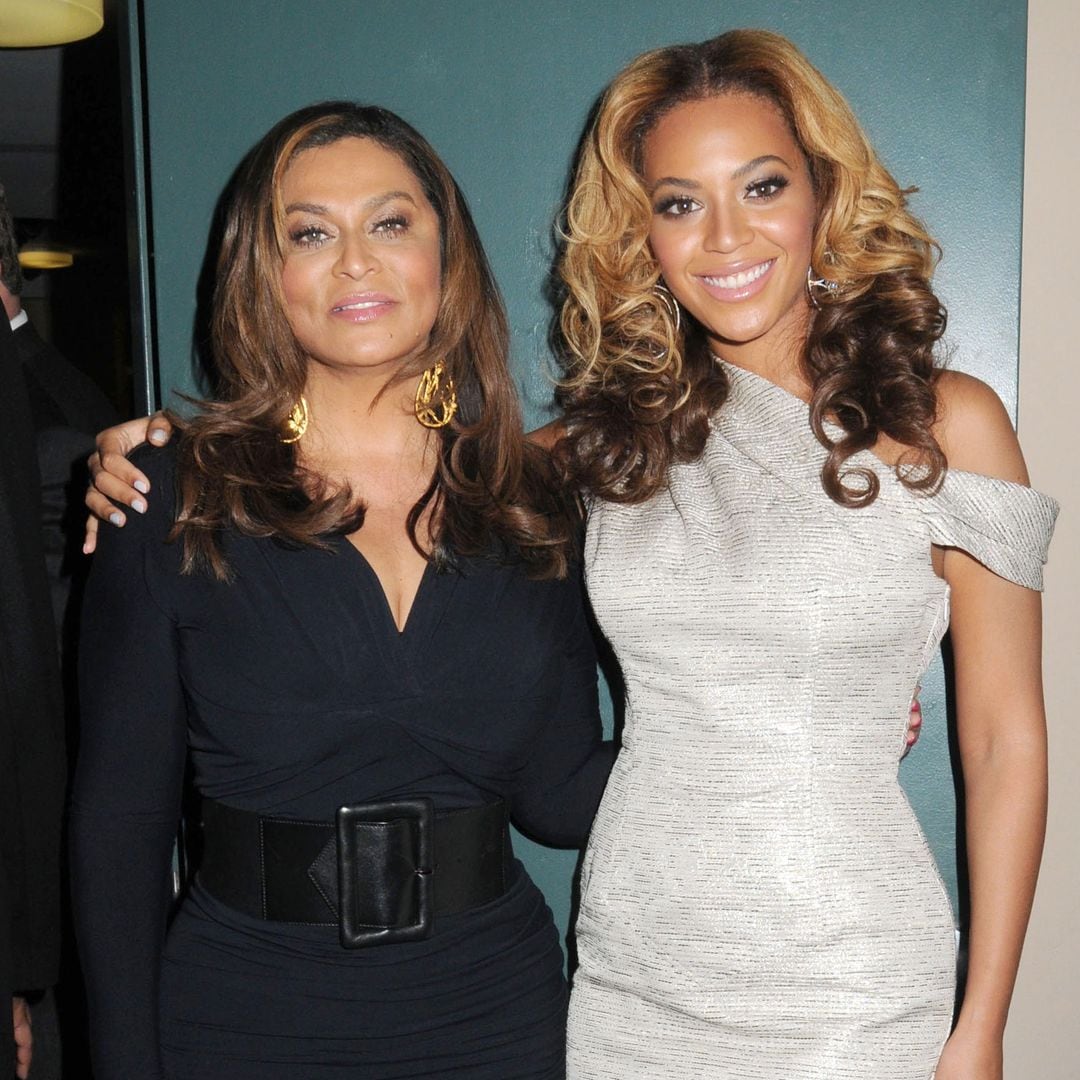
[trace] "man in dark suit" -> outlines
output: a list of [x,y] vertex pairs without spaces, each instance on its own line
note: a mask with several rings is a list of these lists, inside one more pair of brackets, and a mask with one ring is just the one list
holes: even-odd
[[40,485],[29,402],[11,329],[0,319],[0,399],[4,421],[0,422],[0,1004],[12,998],[14,1027],[0,1026],[0,1078],[15,1071],[14,1035],[19,1040],[19,1077],[26,1076],[29,1068],[30,1030],[25,995],[56,983],[60,949],[60,834],[65,777],[63,747],[63,707],[55,629],[42,540]]
[[[65,708],[58,633],[63,624],[72,572],[70,530],[65,529],[72,494],[95,431],[116,421],[114,410],[99,389],[39,337],[21,308],[22,281],[12,220],[0,185],[0,301],[7,319],[0,319],[0,1011],[3,1018],[9,996],[13,1004],[13,1027],[0,1022],[0,1078],[28,1075],[31,1045],[31,1021],[26,995],[55,985],[58,977],[61,932],[60,881],[61,818],[66,780],[64,757]],[[59,1075],[55,1035],[44,1059],[40,1056],[34,1076]]]
[[[52,604],[58,632],[63,632],[72,574],[81,568],[79,544],[84,516],[82,496],[86,481],[85,459],[93,449],[93,435],[118,421],[117,412],[96,384],[67,360],[38,334],[22,306],[23,273],[18,261],[12,220],[0,183],[0,299],[12,329],[29,406],[38,461],[42,506],[41,521]],[[78,522],[64,519],[74,512]]]

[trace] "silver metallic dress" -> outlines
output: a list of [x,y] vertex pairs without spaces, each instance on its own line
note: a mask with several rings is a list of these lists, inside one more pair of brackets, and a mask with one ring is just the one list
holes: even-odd
[[825,451],[811,433],[806,404],[756,375],[725,364],[732,386],[699,461],[673,467],[668,488],[641,506],[596,503],[590,514],[586,553],[587,583],[596,614],[620,661],[628,695],[623,745],[596,820],[585,860],[569,1033],[569,1080],[728,1078],[732,1080],[930,1080],[950,1026],[955,984],[955,918],[928,846],[897,779],[910,700],[948,625],[949,590],[931,566],[931,544],[964,549],[1002,577],[1037,590],[1056,511],[1054,501],[1026,486],[952,470],[935,496],[915,495],[868,452],[850,462],[877,471],[881,496],[867,509],[846,509],[830,501],[819,480]]

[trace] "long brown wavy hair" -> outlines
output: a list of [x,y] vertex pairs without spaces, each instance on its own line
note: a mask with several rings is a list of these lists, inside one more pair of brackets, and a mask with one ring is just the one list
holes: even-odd
[[711,358],[704,330],[689,317],[677,333],[672,312],[654,289],[661,273],[647,242],[652,212],[642,173],[644,141],[662,116],[679,104],[732,93],[747,94],[772,103],[782,114],[807,160],[818,208],[812,251],[812,267],[840,287],[820,298],[800,360],[812,390],[810,422],[816,437],[829,451],[821,474],[824,490],[844,506],[864,506],[876,498],[880,483],[873,469],[852,467],[847,460],[885,435],[908,447],[896,474],[909,488],[934,490],[947,464],[932,431],[937,409],[935,348],[945,329],[945,311],[929,286],[938,247],[906,206],[906,194],[880,162],[845,100],[789,40],[769,31],[742,28],[701,43],[661,48],[636,58],[608,86],[583,141],[565,217],[564,247],[558,270],[566,290],[560,322],[565,347],[559,396],[566,416],[566,435],[556,449],[556,460],[565,481],[615,502],[645,501],[663,485],[672,462],[694,460],[704,451],[709,416],[722,406],[729,390],[726,374]]
[[[533,576],[564,576],[576,531],[575,512],[553,481],[546,453],[525,443],[518,400],[508,366],[508,330],[504,308],[463,195],[449,171],[423,137],[397,115],[378,107],[333,101],[302,108],[281,120],[251,149],[234,176],[227,197],[212,305],[211,344],[217,399],[200,402],[200,415],[174,418],[181,431],[178,447],[179,515],[172,536],[182,538],[184,572],[206,567],[221,581],[230,577],[222,542],[226,528],[251,536],[271,536],[295,545],[325,546],[327,536],[361,528],[365,509],[349,490],[331,490],[299,466],[294,446],[281,442],[285,419],[304,389],[308,360],[287,322],[281,282],[285,235],[280,189],[283,175],[298,154],[348,138],[368,139],[397,155],[416,176],[440,223],[442,278],[440,304],[427,348],[393,382],[414,378],[439,359],[455,385],[459,407],[452,424],[438,431],[438,461],[430,486],[411,509],[406,526],[414,546],[444,568],[457,557],[498,553],[524,560]],[[416,539],[417,522],[431,507],[433,549],[429,551]]]

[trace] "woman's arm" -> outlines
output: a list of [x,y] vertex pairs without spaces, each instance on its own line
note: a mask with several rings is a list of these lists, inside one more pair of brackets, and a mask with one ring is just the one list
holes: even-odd
[[563,649],[560,690],[555,708],[531,749],[529,763],[516,784],[510,811],[516,825],[535,839],[547,844],[570,847],[584,845],[616,754],[614,743],[604,740],[599,712],[597,660],[579,581],[566,583],[565,626],[562,633]]
[[[942,1055],[935,1080],[999,1080],[1002,1075],[1002,1037],[1034,891],[1045,829],[1047,768],[1045,723],[1041,679],[1041,604],[1039,594],[1001,578],[962,551],[950,548],[944,552],[943,570],[952,592],[951,636],[954,654],[958,734],[966,801],[966,832],[971,904],[967,985],[957,1026]],[[942,381],[942,418],[939,438],[952,467],[1026,484],[1028,475],[1008,417],[994,393],[975,380],[953,374]]]
[[178,819],[186,746],[186,711],[180,682],[175,622],[166,603],[171,570],[166,557],[176,553],[164,544],[172,508],[160,462],[148,457],[144,467],[159,489],[155,510],[102,537],[85,593],[80,653],[81,730],[70,820],[71,866],[74,920],[87,991],[92,1058],[96,1080],[153,1080],[162,1076],[158,1045],[158,977],[171,891],[171,857]]

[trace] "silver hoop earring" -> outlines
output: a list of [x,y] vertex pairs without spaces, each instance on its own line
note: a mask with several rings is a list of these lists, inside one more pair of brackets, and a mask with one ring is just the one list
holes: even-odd
[[653,290],[659,300],[667,311],[674,324],[674,331],[677,335],[681,328],[681,309],[675,297],[666,286],[658,282],[654,285]]
[[823,291],[826,297],[832,297],[840,291],[840,282],[821,277],[814,277],[812,266],[808,266],[806,276],[806,288],[809,301],[816,310],[821,310],[821,305],[815,291],[819,289]]

